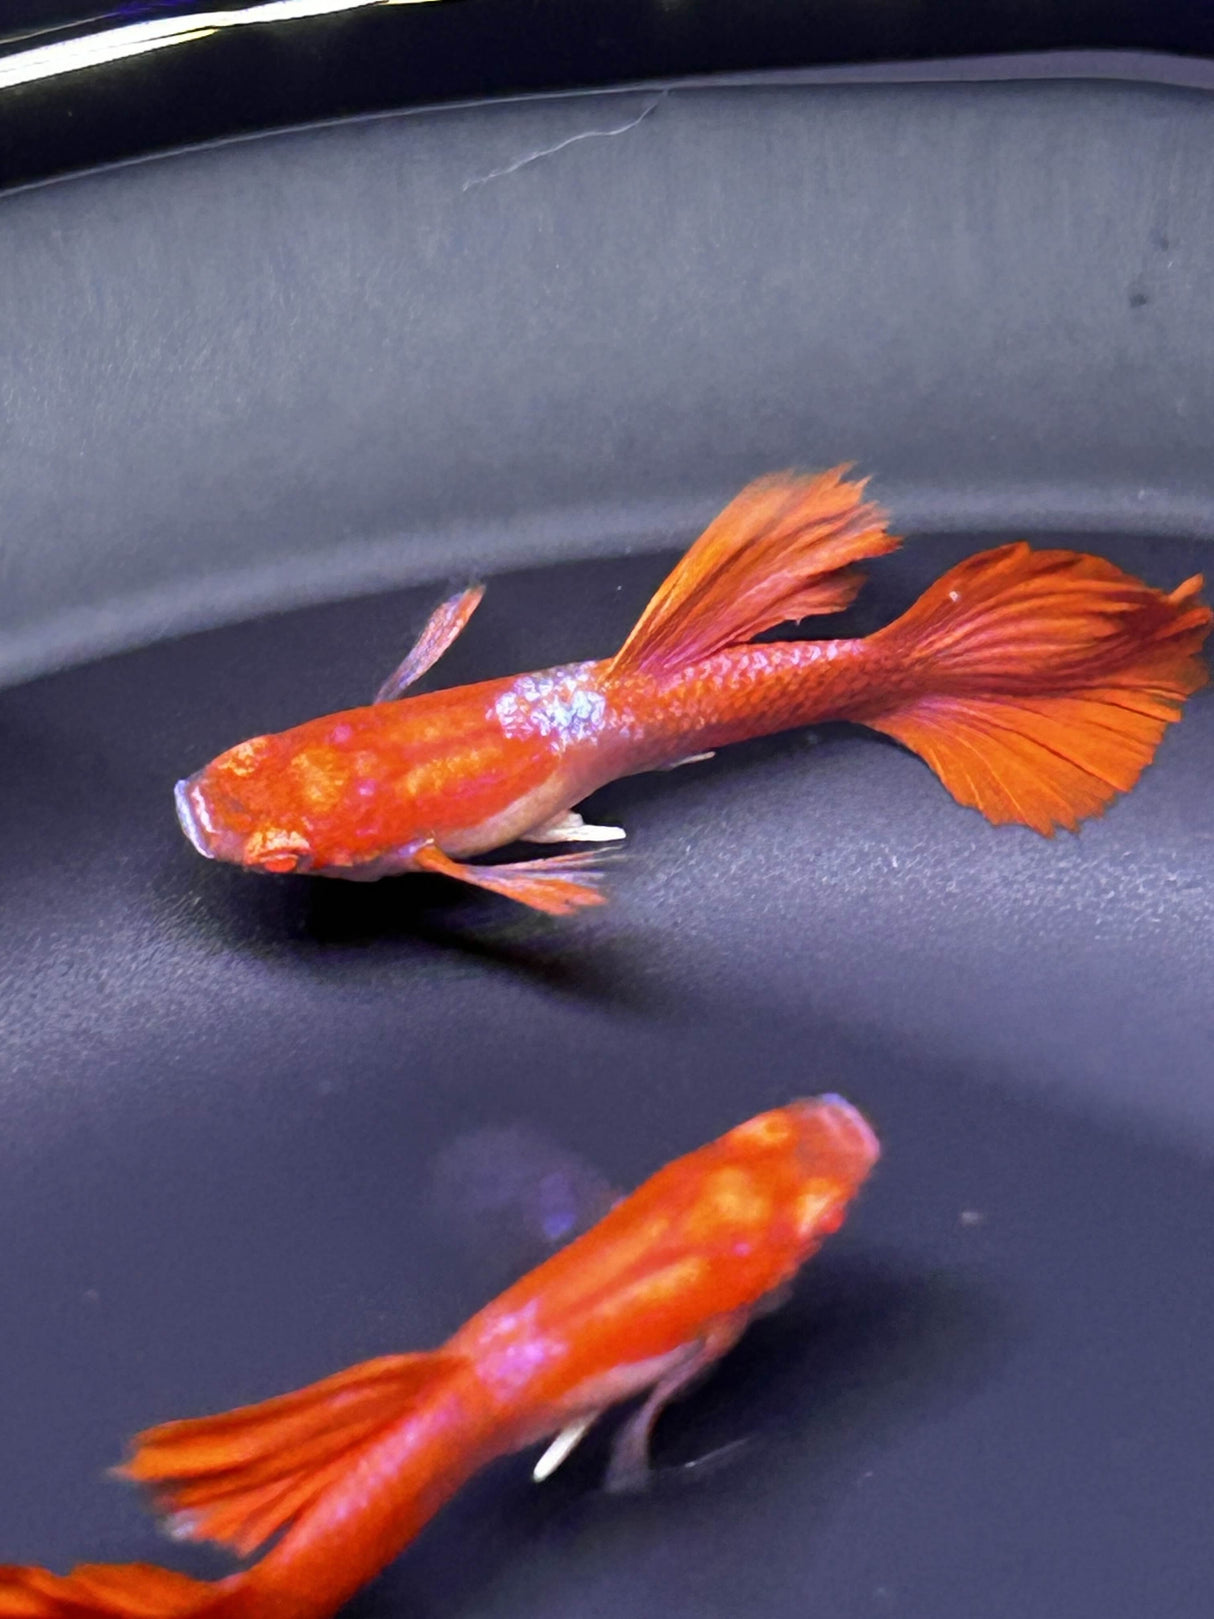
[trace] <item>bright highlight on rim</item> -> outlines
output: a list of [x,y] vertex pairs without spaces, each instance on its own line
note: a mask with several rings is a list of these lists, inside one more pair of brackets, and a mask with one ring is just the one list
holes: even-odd
[[196,11],[173,18],[159,18],[104,28],[86,35],[19,50],[0,57],[0,90],[102,65],[208,37],[227,29],[253,25],[276,24],[389,5],[432,4],[439,0],[264,0],[258,4],[227,11]]

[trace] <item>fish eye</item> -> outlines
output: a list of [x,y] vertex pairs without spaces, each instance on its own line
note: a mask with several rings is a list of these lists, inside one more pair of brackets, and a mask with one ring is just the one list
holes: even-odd
[[299,865],[299,856],[292,853],[286,852],[267,856],[260,861],[261,870],[276,874],[285,874],[295,871]]
[[276,874],[285,874],[299,870],[310,859],[312,851],[308,841],[303,835],[283,828],[270,827],[261,829],[248,838],[244,848],[243,863],[265,872]]

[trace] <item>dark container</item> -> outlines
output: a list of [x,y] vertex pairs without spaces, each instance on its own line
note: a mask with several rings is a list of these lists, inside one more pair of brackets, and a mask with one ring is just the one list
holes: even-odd
[[433,1188],[453,1143],[488,1125],[627,1184],[763,1106],[830,1088],[871,1114],[887,1154],[869,1192],[799,1288],[658,1431],[662,1486],[642,1500],[600,1495],[601,1442],[537,1489],[521,1457],[480,1479],[350,1611],[360,1615],[905,1616],[909,1619],[1208,1619],[1211,1586],[1214,1060],[1214,702],[1198,696],[1135,792],[1075,838],[988,827],[896,746],[833,726],[740,747],[700,767],[616,784],[591,806],[631,832],[605,911],[559,923],[423,878],[360,886],[251,878],[198,861],[173,822],[172,782],[230,742],[368,697],[451,579],[487,575],[487,603],[432,680],[452,683],[612,650],[679,549],[741,481],[772,467],[858,461],[909,542],[874,569],[851,626],[883,623],[956,557],[1012,535],[1094,548],[1164,587],[1205,566],[1214,520],[1214,116],[1203,62],[1098,56],[1022,64],[767,74],[368,115],[113,166],[0,196],[0,623],[0,1166],[0,1422],[9,1487],[0,1496],[3,1561],[153,1560],[218,1573],[222,1562],[163,1542],[132,1496],[98,1478],[136,1427],[269,1395],[373,1353],[436,1344],[529,1254],[475,1241]]

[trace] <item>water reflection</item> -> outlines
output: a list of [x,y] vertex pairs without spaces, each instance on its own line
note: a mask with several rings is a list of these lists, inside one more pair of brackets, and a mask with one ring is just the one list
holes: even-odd
[[474,1130],[456,1138],[437,1158],[431,1174],[430,1203],[440,1240],[484,1302],[603,1217],[620,1194],[593,1165],[536,1130],[518,1123]]

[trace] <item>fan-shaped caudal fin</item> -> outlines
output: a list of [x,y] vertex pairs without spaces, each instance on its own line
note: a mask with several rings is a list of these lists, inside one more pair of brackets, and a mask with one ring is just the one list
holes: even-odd
[[1129,791],[1153,756],[1168,725],[1179,718],[1184,700],[1208,678],[1198,653],[1211,625],[1211,610],[1196,599],[1204,581],[1195,575],[1169,594],[1154,590],[1101,558],[1065,551],[1034,551],[1021,542],[972,557],[948,572],[900,619],[868,640],[875,654],[893,651],[901,665],[911,667],[919,695],[859,707],[849,716],[896,738],[924,758],[959,802],[978,808],[991,822],[1020,822],[1046,835],[1102,812],[1117,793]]
[[196,1580],[147,1563],[119,1565],[81,1565],[64,1577],[43,1569],[0,1566],[0,1615],[5,1619],[196,1619],[220,1619],[237,1594],[241,1576],[216,1584]]
[[216,1416],[168,1423],[137,1436],[130,1459],[116,1473],[151,1488],[156,1509],[168,1515],[170,1531],[181,1539],[218,1541],[245,1557],[294,1520],[394,1424],[438,1390],[465,1364],[456,1356],[436,1353],[388,1356],[363,1363],[296,1392]]
[[854,563],[895,549],[900,541],[887,532],[885,512],[863,499],[865,482],[846,480],[847,466],[813,476],[774,473],[747,486],[704,531],[656,593],[610,667],[613,674],[674,673],[731,646],[743,644],[773,625],[840,610],[851,602],[864,580]]

